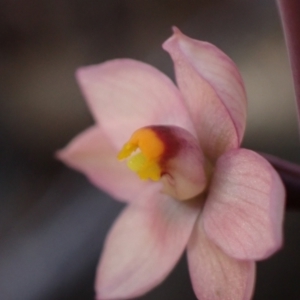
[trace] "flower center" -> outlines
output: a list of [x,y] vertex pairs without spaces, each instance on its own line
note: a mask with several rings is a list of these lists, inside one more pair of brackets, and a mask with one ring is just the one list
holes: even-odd
[[133,134],[127,143],[122,148],[118,155],[118,159],[121,160],[127,158],[132,155],[133,152],[140,150],[136,154],[129,158],[127,162],[127,166],[133,171],[137,173],[140,178],[144,180],[150,179],[154,181],[158,181],[161,177],[162,171],[161,167],[159,163],[162,156],[165,150],[164,144],[161,140],[153,130],[149,128],[141,128],[133,133]]
[[205,165],[205,159],[197,139],[185,129],[176,126],[156,125],[141,128],[134,132],[127,143],[123,147],[117,156],[119,160],[127,159],[127,165],[133,171],[143,180],[161,181],[162,185],[161,192],[169,195],[178,200],[188,200],[203,192],[207,184],[207,180],[204,167]]

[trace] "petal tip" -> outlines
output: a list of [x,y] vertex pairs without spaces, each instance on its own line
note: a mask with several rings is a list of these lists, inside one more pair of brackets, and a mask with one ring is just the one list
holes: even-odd
[[93,74],[94,72],[92,71],[96,69],[94,68],[100,65],[89,65],[87,66],[83,66],[78,68],[75,72],[75,77],[78,83],[84,82],[87,77],[89,80],[89,75]]
[[77,80],[78,79],[83,75],[81,74],[85,73],[86,69],[90,68],[87,66],[83,66],[78,68],[77,68],[75,72],[75,76]]
[[114,291],[113,289],[109,288],[109,285],[106,285],[104,279],[103,281],[101,276],[100,276],[96,278],[95,285],[95,291],[96,295],[95,296],[95,300],[108,300],[117,299],[113,297]]
[[182,34],[182,33],[178,27],[176,26],[172,26],[172,30],[174,35],[177,35]]
[[66,150],[62,149],[57,151],[54,153],[54,158],[60,161],[64,162],[65,160],[65,151]]
[[96,293],[95,300],[109,300],[110,298],[109,297],[105,297],[105,295],[101,292],[98,290],[96,290]]
[[178,27],[174,26],[172,26],[173,35],[168,38],[162,45],[162,48],[166,51],[170,53],[174,47],[173,43],[175,42],[176,43],[177,38],[182,35],[183,35],[181,31],[180,31]]
[[177,26],[172,26],[173,35],[168,38],[162,45],[162,48],[166,51],[170,53],[172,52],[172,50],[174,51],[176,43],[181,39],[183,39],[186,37],[182,32]]

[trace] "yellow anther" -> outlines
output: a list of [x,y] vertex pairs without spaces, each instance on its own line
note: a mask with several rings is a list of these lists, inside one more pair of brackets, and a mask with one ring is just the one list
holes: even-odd
[[127,165],[130,169],[138,174],[140,178],[144,180],[151,179],[155,181],[156,181],[160,180],[161,170],[158,164],[154,161],[149,161],[142,152],[140,152],[132,157],[128,160]]
[[141,179],[145,180],[150,179],[154,181],[159,181],[161,177],[161,170],[160,165],[154,162],[150,162],[143,166],[137,173]]
[[147,160],[143,153],[138,153],[130,158],[127,162],[127,167],[128,165],[129,169],[135,172],[137,172],[146,164]]
[[161,168],[159,162],[161,157],[164,152],[164,144],[159,138],[154,131],[149,128],[143,128],[136,131],[118,154],[118,159],[123,159],[129,157],[133,152],[139,148],[140,152],[133,156],[128,160],[127,164],[130,169],[138,174],[141,179],[145,180],[150,179],[156,181],[160,180],[161,174]]
[[118,159],[120,160],[124,159],[128,157],[136,150],[138,146],[133,144],[129,142],[127,143],[126,143],[118,154]]

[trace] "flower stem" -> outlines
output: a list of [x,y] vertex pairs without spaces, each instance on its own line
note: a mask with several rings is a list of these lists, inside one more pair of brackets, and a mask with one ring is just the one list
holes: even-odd
[[300,0],[277,0],[279,10],[283,27],[285,37],[293,76],[296,97],[297,101],[298,115],[298,121],[300,125]]

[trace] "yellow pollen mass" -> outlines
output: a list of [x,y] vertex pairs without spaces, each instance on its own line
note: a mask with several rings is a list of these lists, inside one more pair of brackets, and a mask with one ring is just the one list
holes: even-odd
[[118,155],[118,159],[121,160],[127,158],[135,151],[139,149],[141,151],[128,159],[127,164],[130,169],[138,174],[140,178],[144,180],[151,179],[155,181],[159,180],[161,176],[161,168],[159,164],[159,161],[165,149],[164,144],[161,140],[152,129],[148,128],[142,128],[133,133],[133,134],[127,143],[122,148]]

